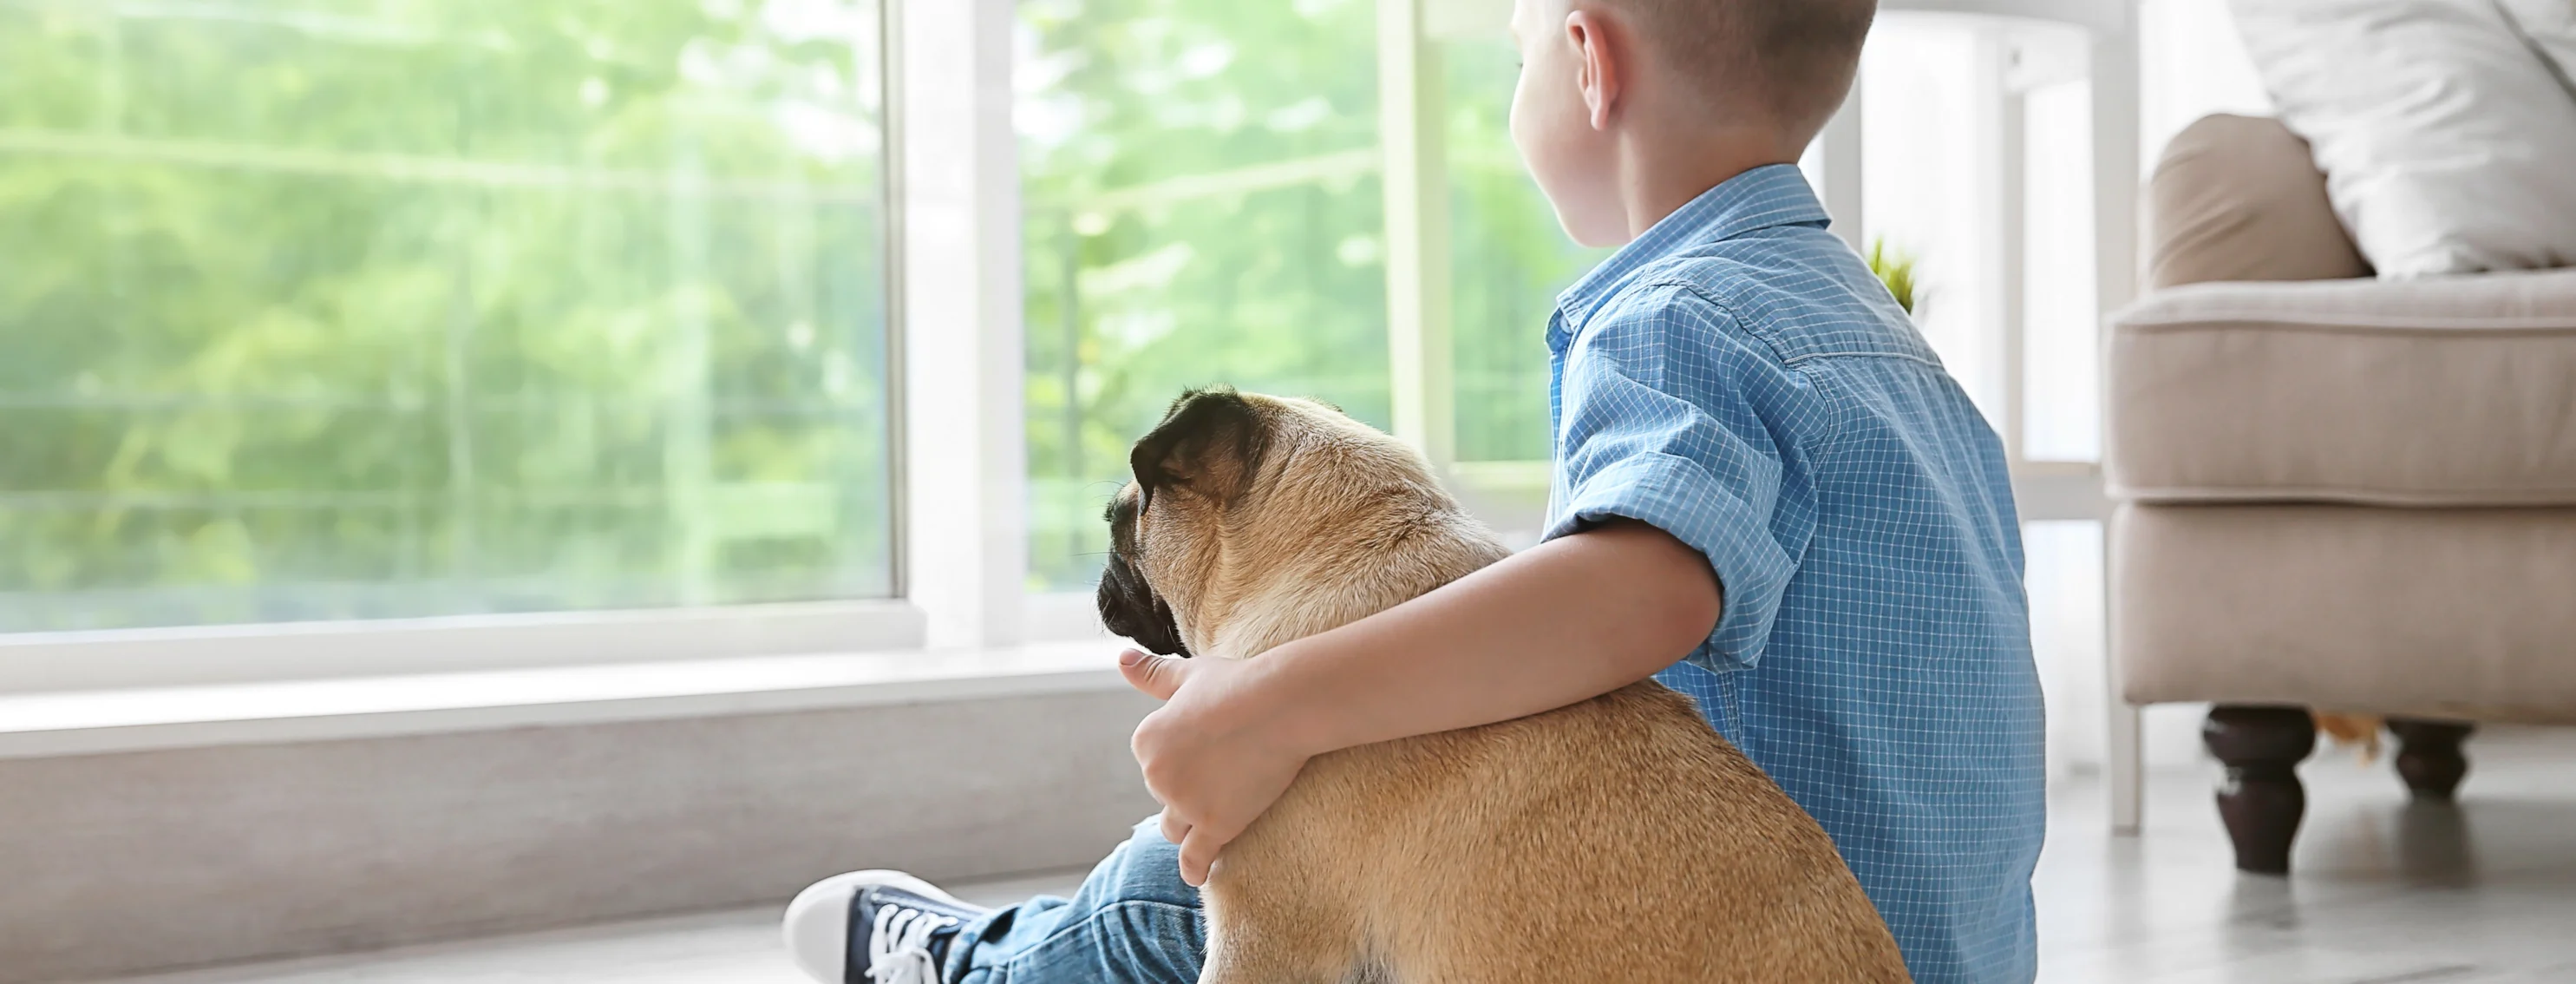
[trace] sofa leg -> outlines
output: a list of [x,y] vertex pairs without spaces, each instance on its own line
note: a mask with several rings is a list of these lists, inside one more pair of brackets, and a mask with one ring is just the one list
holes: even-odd
[[2445,802],[2453,800],[2457,788],[2467,772],[2467,763],[2461,749],[2463,741],[2475,730],[2471,724],[2394,718],[2388,721],[2388,728],[2400,741],[2400,749],[2394,760],[2397,770],[2417,800]]
[[2216,797],[2219,811],[2233,842],[2238,869],[2253,874],[2287,875],[2291,847],[2304,813],[2305,796],[2294,766],[2312,752],[2315,742],[2315,726],[2307,709],[2294,707],[2219,705],[2211,710],[2201,731],[2206,748],[2226,766],[2226,778]]

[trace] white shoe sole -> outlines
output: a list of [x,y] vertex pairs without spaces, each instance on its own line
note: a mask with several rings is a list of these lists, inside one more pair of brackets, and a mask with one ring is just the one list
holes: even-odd
[[807,887],[789,904],[783,918],[783,937],[792,962],[809,977],[824,984],[841,984],[846,979],[849,939],[850,904],[856,895],[872,887],[889,886],[932,899],[962,906],[968,905],[934,885],[903,872],[890,870],[863,870],[834,876]]

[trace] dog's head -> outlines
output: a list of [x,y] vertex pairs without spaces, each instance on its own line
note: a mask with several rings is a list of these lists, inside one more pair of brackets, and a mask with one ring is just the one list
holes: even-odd
[[1215,389],[1186,392],[1130,454],[1134,479],[1108,506],[1113,548],[1097,597],[1105,626],[1158,653],[1188,655],[1194,650],[1239,657],[1388,607],[1497,559],[1503,551],[1441,490],[1422,458],[1408,447],[1322,403]]

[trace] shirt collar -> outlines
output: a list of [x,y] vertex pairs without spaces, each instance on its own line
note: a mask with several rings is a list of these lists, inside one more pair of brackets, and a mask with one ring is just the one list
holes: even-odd
[[1697,245],[1737,238],[1759,230],[1790,225],[1827,226],[1830,217],[1796,165],[1776,164],[1751,169],[1716,185],[1662,219],[1559,295],[1557,313],[1558,333],[1579,332],[1594,312],[1641,268]]

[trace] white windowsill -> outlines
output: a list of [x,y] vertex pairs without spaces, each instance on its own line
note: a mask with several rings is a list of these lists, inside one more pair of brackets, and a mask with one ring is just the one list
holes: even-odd
[[[45,633],[0,633],[0,695],[197,688],[387,676],[451,678],[472,673],[821,654],[916,652],[925,647],[925,613],[903,600],[854,600],[694,608],[576,612]],[[1016,639],[1036,643],[1104,638],[1090,592],[1027,594]]]
[[205,687],[381,676],[446,676],[479,672],[820,653],[917,650],[924,645],[923,614],[900,599],[719,607],[208,626],[78,632],[0,634],[0,694]]
[[1114,661],[1119,641],[1102,638],[986,650],[912,651],[750,657],[182,687],[0,695],[0,758],[26,758],[205,746],[341,739],[840,708],[1123,689]]

